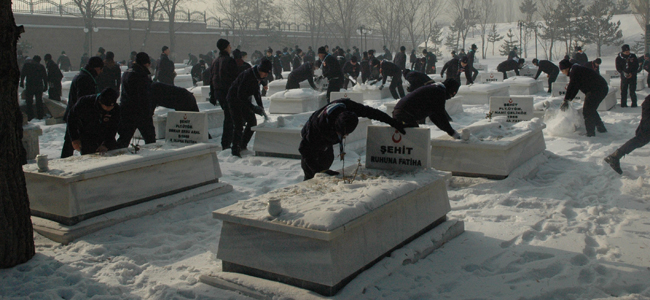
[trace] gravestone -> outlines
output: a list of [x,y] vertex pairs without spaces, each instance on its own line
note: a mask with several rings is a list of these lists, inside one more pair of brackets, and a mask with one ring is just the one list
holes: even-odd
[[[568,82],[554,82],[552,88],[552,96],[555,97],[564,97],[566,94],[567,89],[569,84]],[[575,97],[574,100],[584,100],[585,95],[583,92],[579,91]]]
[[194,144],[208,141],[208,118],[206,113],[202,112],[169,112],[167,116],[166,141],[174,143],[183,143]]
[[41,128],[37,125],[31,123],[27,123],[29,124],[23,126],[23,131],[22,144],[26,151],[26,159],[29,160],[35,159],[40,152],[39,136],[43,133]]
[[366,167],[370,169],[378,169],[408,171],[413,171],[422,168],[426,168],[430,167],[431,152],[430,137],[430,128],[406,128],[407,135],[403,135],[398,131],[391,127],[387,126],[369,126],[367,134],[366,153]]
[[620,73],[618,71],[614,70],[607,70],[606,69],[605,74],[610,75],[610,79],[620,79]]
[[493,117],[500,116],[507,116],[506,122],[518,122],[531,120],[534,116],[534,108],[533,97],[491,97],[489,107]]
[[332,101],[335,100],[343,98],[348,98],[353,101],[363,104],[364,102],[364,94],[361,92],[351,92],[348,91],[344,92],[333,92],[330,94],[330,98]]
[[530,77],[534,77],[536,74],[538,70],[538,68],[536,67],[527,67],[529,68],[524,68],[520,69],[520,76]]
[[503,82],[503,74],[499,72],[487,72],[482,75],[480,83],[486,83]]

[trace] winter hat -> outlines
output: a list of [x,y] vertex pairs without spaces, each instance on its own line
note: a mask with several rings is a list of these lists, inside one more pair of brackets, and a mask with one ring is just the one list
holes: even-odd
[[270,48],[269,47],[266,51],[267,53],[271,53],[272,55],[273,52],[274,51]]
[[422,54],[427,54],[427,50],[425,49],[423,49]]
[[368,49],[368,54],[371,55],[373,55],[374,57],[375,50],[373,49],[369,50]]
[[475,50],[479,48],[475,45],[477,44],[473,44],[470,46],[472,47],[470,48]]
[[64,51],[61,52],[62,55],[67,53]]
[[567,59],[563,59],[563,60],[559,62],[559,66],[560,70],[570,69],[573,64]]
[[297,47],[295,51],[297,55],[298,54],[300,54],[304,51],[302,49],[298,48]]
[[271,71],[272,67],[272,63],[268,60],[265,59],[264,61],[263,59],[258,68],[259,73],[260,72],[263,72],[268,73]]
[[456,51],[455,50],[451,52],[451,55],[456,55]]
[[283,53],[279,50],[277,50],[276,53],[277,55],[281,55]]
[[90,69],[99,68],[103,68],[104,66],[104,64],[101,58],[97,56],[94,56],[90,58],[87,64],[87,67]]
[[241,54],[242,58],[247,57],[248,54],[246,53],[248,52],[242,51],[241,50]]
[[151,63],[150,58],[147,53],[143,52],[140,52],[136,54],[135,63],[141,65],[149,64]]
[[117,91],[112,88],[105,88],[100,94],[97,100],[102,104],[108,106],[114,106],[117,101],[118,95]]
[[227,48],[230,43],[228,40],[224,39],[219,39],[216,44],[217,48],[221,51],[223,51]]
[[406,52],[406,47],[405,46],[401,46],[400,49],[400,51],[404,52],[405,50]]
[[44,59],[45,61],[49,61],[53,59],[52,58],[51,54],[47,53],[49,54],[45,54]]
[[99,47],[98,52],[104,54],[105,53],[105,49],[103,47]]
[[533,64],[536,65],[537,65],[539,61],[538,60],[537,58],[534,58],[532,61]]
[[167,46],[163,46],[162,48],[162,52],[164,52],[170,48]]
[[318,50],[318,54],[327,54],[327,52],[325,48],[326,47],[319,47]]
[[34,55],[32,59],[34,61],[38,63],[40,63],[41,59],[41,57],[37,55]]
[[242,54],[240,50],[238,49],[234,49],[236,50],[233,50],[232,54],[234,59],[240,59],[242,58]]
[[524,64],[525,63],[525,59],[521,58],[518,60],[518,64]]
[[114,61],[114,53],[110,51],[106,53],[106,60],[112,61],[113,59]]
[[517,50],[517,47],[515,46],[514,45],[513,50]]
[[575,51],[580,51],[583,49],[579,46],[576,46],[575,49]]
[[446,89],[448,94],[451,95],[456,94],[460,87],[460,83],[454,79],[452,78],[447,78],[443,83]]
[[462,57],[460,61],[461,63],[465,63],[468,64],[468,60],[469,60],[467,56],[463,56],[465,57]]
[[628,44],[624,44],[623,46],[622,44],[621,50],[622,48],[622,52],[629,51],[630,51],[630,46]]
[[599,66],[602,62],[603,61],[599,58],[598,58],[594,60],[594,63],[598,64]]
[[350,61],[356,63],[358,60],[356,56],[352,56],[350,60],[352,60]]
[[199,59],[199,64],[203,65],[204,63],[205,65],[205,62],[202,58],[200,61]]
[[358,123],[358,116],[354,112],[348,111],[343,111],[337,116],[335,121],[334,128],[338,133],[345,135],[351,133],[357,127]]

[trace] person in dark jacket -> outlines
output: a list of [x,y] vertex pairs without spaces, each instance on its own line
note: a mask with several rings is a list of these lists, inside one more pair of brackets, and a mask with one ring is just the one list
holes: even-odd
[[314,112],[310,117],[302,129],[301,134],[302,139],[299,147],[299,151],[301,155],[301,164],[304,174],[304,180],[308,180],[314,177],[316,173],[324,172],[330,175],[336,175],[339,173],[329,169],[334,161],[334,154],[333,145],[340,144],[341,159],[343,159],[345,154],[343,147],[345,137],[352,132],[357,126],[359,117],[364,117],[383,122],[390,125],[405,134],[402,124],[385,113],[372,107],[357,103],[349,99],[344,98],[336,100]]
[[573,58],[577,64],[583,65],[585,64],[589,61],[587,55],[585,54],[580,46],[576,46],[575,49],[576,52],[574,53]]
[[[258,65],[241,73],[233,83],[228,92],[227,98],[230,108],[234,126],[234,134],[231,153],[235,156],[241,157],[241,151],[246,150],[253,133],[251,128],[257,125],[257,120],[255,114],[265,115],[259,87],[262,81],[272,69],[272,64],[266,60],[260,65]],[[256,106],[251,102],[251,98],[255,98]]]
[[157,73],[156,80],[163,83],[174,85],[174,79],[176,75],[174,64],[169,58],[171,51],[168,46],[163,46],[161,55],[157,67]]
[[478,49],[476,45],[472,44],[469,52],[466,57],[467,57],[467,66],[463,67],[465,68],[465,73],[467,85],[473,84],[478,74],[478,70],[477,70],[473,67],[474,63],[476,51]]
[[197,82],[202,81],[203,81],[203,73],[204,73],[206,69],[206,65],[204,60],[202,58],[198,63],[193,66],[190,72],[194,86],[197,86]]
[[275,79],[283,79],[282,72],[283,72],[282,59],[282,52],[278,50],[273,58],[272,64],[273,68],[273,73],[275,77]]
[[353,85],[355,85],[361,71],[361,66],[358,62],[356,56],[351,56],[350,60],[346,62],[343,66],[343,71],[345,78],[343,89],[347,89],[349,84],[352,80],[354,80]]
[[69,58],[66,54],[65,51],[62,51],[60,56],[59,56],[57,60],[57,64],[59,65],[60,70],[67,72],[69,72],[71,69],[71,63]]
[[370,73],[370,67],[369,63],[368,52],[363,51],[363,57],[360,63],[361,71],[361,82],[364,83],[369,79]]
[[307,62],[291,72],[288,77],[287,83],[285,88],[288,90],[291,89],[300,89],[300,82],[307,80],[312,88],[317,91],[317,88],[314,82],[314,71],[320,67],[320,61],[316,61],[313,63]]
[[153,125],[153,115],[154,107],[150,98],[150,91],[152,82],[149,71],[150,63],[150,58],[145,52],[137,53],[136,62],[132,69],[125,71],[122,78],[121,107],[121,116],[118,131],[119,137],[117,141],[118,148],[124,148],[128,147],[134,134],[136,129],[138,129],[146,144],[155,143],[156,140],[155,129]]
[[[261,64],[261,60],[269,60],[272,64],[273,65],[273,59],[274,61],[273,54],[273,50],[270,48],[269,48],[265,51],[265,55],[260,61]],[[272,72],[271,74],[270,72],[265,80],[268,82],[272,82],[275,79]],[[274,70],[275,66],[273,66],[273,70]]]
[[430,84],[434,83],[436,82],[427,75],[421,72],[416,71],[412,71],[407,69],[402,72],[407,82],[410,82],[406,92],[412,92],[421,87]]
[[291,65],[292,57],[287,47],[286,46],[283,50],[283,52],[280,58],[282,67],[284,72],[290,72],[291,70]]
[[118,129],[120,118],[120,107],[117,103],[118,93],[111,88],[107,88],[99,94],[88,95],[80,98],[70,112],[67,123],[66,134],[70,136],[72,147],[83,155],[97,153],[101,153],[117,148],[116,135]]
[[621,102],[620,107],[627,107],[627,101],[628,89],[631,99],[631,107],[637,107],[637,97],[636,93],[638,68],[639,66],[638,60],[635,54],[630,53],[630,46],[626,44],[622,46],[622,50],[618,55],[615,60],[616,69],[620,75]]
[[381,73],[381,77],[382,83],[379,89],[383,89],[388,77],[392,77],[391,83],[389,87],[390,92],[394,99],[399,99],[404,96],[404,92],[402,84],[402,73],[400,69],[394,64],[385,60],[379,62],[377,59],[373,59],[372,65],[379,68]]
[[36,100],[36,118],[40,119],[44,119],[44,109],[42,97],[45,90],[47,90],[48,84],[48,75],[44,66],[40,64],[41,58],[36,54],[31,60],[27,60],[24,64],[21,72],[20,83],[20,87],[25,88],[26,99],[26,107],[28,120],[32,120],[34,117],[34,97]]
[[299,48],[295,50],[295,54],[293,56],[292,64],[293,70],[295,70],[300,67],[303,63],[304,52],[300,49]]
[[83,53],[83,54],[80,61],[80,68],[82,68],[86,65],[87,65],[90,58],[87,53]]
[[454,79],[458,82],[460,82],[460,62],[458,58],[453,58],[444,64],[442,71],[441,69],[441,75],[444,79],[445,74],[449,80],[450,77]]
[[[66,110],[63,118],[67,123],[67,117],[70,111],[74,106],[79,98],[89,95],[97,94],[100,92],[98,88],[96,79],[103,70],[103,60],[99,57],[96,56],[89,59],[87,64],[82,68],[80,69],[79,74],[74,77],[71,83]],[[69,134],[66,132],[61,154],[61,158],[64,158],[72,156],[74,152]]]
[[644,56],[644,61],[641,67],[641,69],[647,72],[647,86],[650,87],[650,53],[646,53]]
[[230,106],[227,97],[231,86],[239,74],[239,70],[235,61],[230,55],[232,51],[232,47],[229,41],[223,39],[219,39],[216,45],[219,50],[219,57],[213,61],[211,68],[211,81],[210,88],[212,96],[209,101],[214,105],[218,102],[224,113],[224,118],[223,131],[221,143],[223,150],[231,148],[233,139],[233,121]]
[[193,66],[198,63],[198,61],[199,59],[194,55],[190,53],[188,53],[188,57],[189,57],[187,65],[189,66]]
[[563,104],[561,106],[561,110],[566,110],[569,106],[569,102],[577,95],[578,91],[582,91],[585,95],[583,110],[583,114],[585,122],[585,126],[588,137],[595,136],[595,128],[601,133],[607,132],[607,131],[597,111],[598,106],[607,95],[609,89],[606,81],[600,74],[589,68],[584,67],[577,64],[573,64],[568,60],[562,60],[559,64],[560,71],[570,78]]
[[384,53],[384,59],[389,60],[389,61],[393,59],[393,56],[390,50],[384,45],[383,47]]
[[135,61],[137,53],[136,51],[131,51],[128,63],[127,65],[128,69],[132,68],[132,67],[135,63]]
[[63,77],[63,75],[57,64],[52,60],[52,56],[49,54],[45,54],[44,59],[46,64],[47,76],[47,80],[49,88],[48,91],[48,99],[54,100],[61,101],[61,97],[62,89],[61,81]]
[[405,53],[406,49],[404,46],[401,46],[400,48],[400,52],[399,52],[395,55],[394,62],[402,71],[406,69],[406,60],[407,58]]
[[403,123],[404,127],[419,127],[418,120],[425,119],[427,116],[437,127],[456,139],[460,139],[460,134],[453,129],[449,123],[449,117],[446,111],[445,106],[446,101],[455,95],[460,87],[460,83],[454,79],[448,78],[442,83],[438,83],[422,87],[409,94],[397,102],[393,111],[393,117],[398,121]]
[[622,175],[623,172],[620,166],[620,160],[623,156],[628,154],[638,148],[642,147],[650,142],[650,95],[647,96],[642,104],[642,115],[641,120],[636,130],[634,137],[629,140],[614,152],[604,159],[616,172]]
[[542,72],[546,73],[548,78],[548,93],[552,93],[552,85],[556,80],[559,74],[559,69],[556,65],[551,62],[547,60],[539,60],[535,58],[531,63],[539,68],[534,78],[536,80],[538,79]]
[[182,111],[199,112],[199,110],[196,99],[193,93],[184,88],[170,85],[158,82],[154,82],[150,84],[150,89],[148,94],[153,111],[156,107],[160,106],[176,110],[177,111]]
[[519,59],[519,55],[518,57],[517,50],[518,50],[516,46],[509,52],[507,60],[513,60],[518,61]]
[[436,68],[437,58],[435,54],[431,52],[428,52],[427,49],[424,49],[423,52],[424,57],[426,60],[425,72],[423,73],[430,74],[436,74]]
[[518,75],[519,77],[519,69],[523,67],[525,60],[523,59],[519,59],[518,61],[514,60],[507,60],[501,63],[497,66],[497,71],[503,73],[503,78],[504,80],[508,78],[507,73],[509,71],[514,71],[517,77]]
[[304,57],[303,56],[303,61],[304,63],[309,62],[313,62],[315,61],[315,57],[316,55],[311,46],[308,46],[308,49]]
[[243,54],[246,52],[242,52],[238,49],[236,49],[232,51],[233,57],[237,65],[238,71],[240,73],[247,69],[251,68],[251,65],[244,61],[244,59]]
[[98,89],[103,90],[106,88],[112,88],[119,93],[120,92],[121,76],[122,72],[120,66],[114,60],[114,52],[108,51],[105,58],[104,63],[103,71],[97,78]]
[[105,56],[106,51],[103,47],[99,47],[97,52],[96,55],[97,56],[101,58],[103,60],[105,60],[106,56],[106,54]]
[[583,64],[583,66],[590,68],[596,71],[596,72],[600,72],[599,67],[602,63],[602,60],[599,58],[598,58],[594,60]]
[[319,47],[318,51],[318,55],[322,63],[321,68],[323,72],[322,76],[328,79],[329,83],[327,91],[327,102],[330,103],[330,95],[332,91],[336,92],[340,91],[343,84],[343,75],[341,67],[337,60],[335,56],[327,54],[325,47]]
[[409,61],[410,63],[410,68],[411,70],[415,70],[415,66],[417,62],[418,59],[415,53],[416,52],[415,49],[413,49],[410,55]]

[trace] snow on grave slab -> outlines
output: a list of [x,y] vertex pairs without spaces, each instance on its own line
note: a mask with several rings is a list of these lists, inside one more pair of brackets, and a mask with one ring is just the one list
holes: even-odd
[[521,76],[515,76],[504,80],[504,83],[508,84],[510,88],[509,91],[510,95],[533,95],[538,93],[544,91],[543,82],[534,79],[529,77]]
[[536,74],[538,70],[538,67],[530,66],[526,67],[525,67],[519,70],[520,76],[529,77],[534,77]]
[[[291,158],[300,158],[301,156],[298,150],[301,139],[301,132],[302,128],[313,112],[307,112],[288,116],[280,116],[275,122],[265,122],[252,128],[255,133],[255,137],[253,146],[253,150],[257,156],[265,156]],[[356,129],[347,136],[345,149],[348,151],[354,151],[364,149],[365,145],[367,127],[372,124],[371,120],[366,118],[359,118],[359,123]],[[339,155],[339,147],[334,147],[335,155]]]
[[62,72],[63,74],[62,82],[72,81],[77,74],[79,74],[79,71],[72,71],[68,72]]
[[72,81],[64,81],[66,82],[62,82],[62,91],[61,96],[67,99],[69,95]]
[[174,79],[174,85],[180,87],[184,88],[188,88],[193,87],[193,82],[190,74],[179,74],[181,75],[177,75]]
[[[552,83],[552,96],[555,97],[565,97],[569,82],[559,82],[557,81]],[[582,91],[578,91],[578,92],[575,97],[574,100],[583,100],[585,96],[585,95]]]
[[363,104],[364,102],[364,94],[361,92],[348,91],[344,91],[342,92],[332,92],[330,95],[331,100],[335,100],[343,98],[348,98],[353,101]]
[[[445,109],[450,116],[453,115],[458,114],[463,112],[463,97],[461,96],[456,96],[446,101],[445,105]],[[386,108],[386,113],[391,116],[394,109],[396,105],[399,100],[396,100],[392,102],[384,103],[384,104]]]
[[185,68],[176,68],[175,71],[177,75],[179,75],[190,74],[190,70],[188,70]]
[[[208,123],[208,129],[213,129],[222,128],[225,116],[223,111],[220,106],[216,106],[208,102],[198,102],[197,105],[199,107],[199,111],[207,113]],[[157,139],[166,139],[167,114],[176,110],[172,109],[163,107],[157,107],[155,111],[154,110],[153,121],[154,125]],[[136,136],[140,136],[138,131],[136,131]]]
[[270,97],[269,112],[272,114],[294,114],[317,110],[327,104],[326,97],[326,92],[318,92],[310,88],[304,88],[300,89],[294,89],[281,91],[274,94]]
[[197,102],[209,102],[210,92],[210,86],[200,86],[201,95],[201,99],[197,98]]
[[[389,98],[393,98],[390,92],[389,86],[389,82],[387,82],[383,89],[379,90],[380,84],[368,85],[370,84],[363,84],[361,83],[354,86],[351,90],[354,92],[358,92],[363,94],[363,100],[379,100]],[[406,86],[404,86],[404,90],[406,93]]]
[[[615,106],[617,102],[617,98],[620,99],[620,94],[618,88],[610,85],[608,93],[597,109],[599,111],[606,111],[611,109]],[[552,93],[553,97],[561,97],[563,98],[566,94],[566,90],[568,87],[568,83],[557,83],[556,81],[553,85],[553,89]],[[577,100],[581,102],[585,100],[585,95],[583,92],[579,91],[573,101]]]
[[[346,183],[340,178],[318,174],[315,178],[290,186],[214,211],[212,217],[223,220],[217,256],[222,262],[222,271],[241,273],[294,285],[331,297],[356,276],[393,250],[399,248],[443,222],[450,209],[446,186],[449,173],[429,169],[406,173],[359,168],[353,183]],[[280,199],[282,212],[274,218],[267,212],[267,202]],[[346,174],[352,174],[355,168],[346,168]]]
[[538,117],[530,121],[515,123],[506,123],[503,117],[498,117],[490,121],[482,120],[463,129],[471,132],[471,138],[467,141],[454,139],[445,135],[432,140],[432,167],[440,170],[451,171],[453,175],[466,176],[476,176],[499,179],[505,178],[515,169],[536,155],[544,151],[546,147],[542,131],[545,125]]
[[189,146],[174,144],[151,144],[143,146],[135,155],[126,149],[113,150],[104,155],[96,154],[49,160],[49,170],[40,173],[36,164],[28,164],[23,167],[25,174],[32,215],[67,225],[74,225],[80,222],[118,209],[209,184],[217,183],[222,174],[216,154],[220,147],[213,144],[197,144]]
[[177,69],[185,68],[187,65],[184,63],[174,63],[174,68]]
[[463,97],[463,104],[488,104],[490,97],[497,96],[509,96],[509,85],[504,83],[494,83],[490,84],[474,84],[470,86],[461,86],[457,94],[458,95]]
[[[267,95],[273,95],[279,92],[287,90],[286,89],[287,79],[279,79],[268,83],[267,87],[268,85]],[[311,88],[308,81],[306,80],[301,82],[300,83],[300,88],[303,89]]]

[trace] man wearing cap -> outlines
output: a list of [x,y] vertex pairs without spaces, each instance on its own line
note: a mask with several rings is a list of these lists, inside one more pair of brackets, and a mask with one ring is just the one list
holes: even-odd
[[[346,62],[343,66],[343,71],[345,76],[345,80],[343,88],[347,90],[348,86],[352,79],[356,81],[352,84],[356,86],[356,82],[361,71],[361,66],[358,62],[356,56],[351,56],[350,60]],[[397,57],[400,55],[398,54],[395,56]]]
[[589,61],[587,55],[585,54],[580,46],[576,46],[575,49],[576,52],[574,53],[573,58],[577,64],[583,65]]
[[311,87],[315,90],[318,90],[314,82],[314,71],[320,68],[320,61],[316,61],[314,62],[307,62],[291,72],[288,77],[287,83],[285,88],[288,90],[291,89],[300,89],[300,82],[307,80]]
[[33,104],[35,97],[36,107],[36,118],[40,119],[44,119],[44,110],[42,97],[45,90],[47,90],[48,84],[48,75],[44,66],[40,64],[41,58],[36,54],[32,59],[25,62],[20,73],[20,87],[25,88],[26,99],[26,107],[28,120],[31,120],[35,117]]
[[233,120],[231,115],[231,111],[227,98],[229,90],[231,86],[239,74],[239,71],[235,60],[230,56],[232,49],[230,42],[224,39],[219,39],[216,44],[219,51],[219,57],[213,61],[211,68],[211,82],[210,86],[211,94],[210,102],[214,105],[218,102],[224,113],[224,118],[223,131],[221,143],[223,151],[232,147],[233,136]]
[[597,58],[596,60],[590,61],[585,64],[582,65],[589,68],[590,68],[596,71],[597,72],[599,72],[599,67],[602,63],[602,60],[599,58]]
[[650,142],[650,95],[647,96],[642,104],[642,115],[640,123],[635,132],[635,136],[624,144],[613,153],[604,159],[617,173],[622,174],[623,172],[620,166],[620,159],[634,150],[638,148],[642,147]]
[[106,88],[99,94],[88,95],[79,98],[76,104],[69,112],[66,132],[70,137],[73,148],[78,151],[83,155],[97,153],[101,153],[118,148],[115,138],[120,120],[120,106],[117,104],[118,92],[111,88]]
[[459,58],[455,57],[450,60],[446,62],[441,71],[441,77],[444,78],[446,74],[448,79],[451,78],[455,79],[458,82],[460,82],[460,75],[461,63]]
[[598,106],[607,95],[609,89],[606,81],[600,74],[593,70],[576,64],[572,64],[569,60],[565,59],[559,62],[559,68],[562,73],[570,78],[564,101],[560,108],[564,112],[569,106],[569,102],[577,95],[578,91],[582,91],[585,95],[583,110],[583,114],[585,122],[586,133],[588,137],[595,136],[596,128],[601,134],[607,131],[597,111]]
[[275,56],[273,56],[272,64],[273,74],[276,80],[277,79],[283,79],[282,72],[283,72],[282,61],[282,52],[278,50]]
[[407,59],[405,51],[406,51],[406,49],[403,45],[402,47],[401,45],[400,50],[395,56],[394,59],[394,64],[398,66],[402,71],[406,69],[406,59]]
[[67,72],[69,72],[71,68],[71,63],[69,58],[66,54],[65,51],[62,51],[60,56],[59,56],[57,60],[57,64],[59,65],[60,70]]
[[518,75],[519,77],[519,69],[522,68],[525,62],[525,59],[519,59],[517,60],[507,60],[501,63],[497,66],[497,71],[503,73],[503,78],[504,80],[508,78],[507,73],[509,71],[514,71],[517,77]]
[[308,180],[314,177],[315,173],[323,172],[329,175],[336,175],[339,173],[329,169],[334,160],[334,154],[333,145],[340,144],[341,159],[343,159],[345,154],[344,147],[344,140],[347,135],[354,131],[358,124],[358,117],[364,117],[383,122],[397,129],[403,134],[405,134],[402,124],[385,113],[372,107],[357,103],[349,99],[344,98],[336,100],[314,112],[301,130],[301,135],[302,139],[299,148],[301,155],[301,164],[304,174],[304,180]]
[[407,69],[407,70],[402,71],[404,77],[409,84],[407,88],[407,92],[412,92],[421,87],[436,82],[423,72],[413,71]]
[[303,53],[302,49],[297,48],[294,52],[292,63],[293,70],[294,70],[300,67],[303,63],[304,51]]
[[[255,114],[265,115],[259,87],[263,79],[267,77],[272,70],[272,65],[268,60],[264,60],[261,64],[246,70],[240,74],[232,84],[227,95],[227,102],[229,103],[234,127],[231,153],[235,156],[241,157],[241,151],[246,150],[253,133],[251,128],[257,125],[257,120]],[[255,98],[256,106],[251,102],[251,98]]]
[[49,88],[48,91],[48,99],[54,100],[61,101],[61,97],[62,89],[61,81],[63,77],[63,75],[57,64],[53,60],[51,54],[47,53],[44,57],[46,70],[47,70],[47,80]]
[[156,138],[153,123],[153,112],[154,108],[151,102],[150,95],[151,81],[149,68],[151,64],[148,54],[141,52],[136,55],[136,62],[131,69],[125,71],[122,78],[121,105],[121,117],[118,131],[119,137],[117,141],[118,148],[124,148],[128,147],[134,134],[136,129],[138,129],[146,144],[155,143]]
[[552,85],[556,80],[559,73],[559,69],[556,65],[551,62],[547,60],[539,60],[536,58],[532,60],[533,65],[538,66],[538,70],[534,78],[536,81],[542,72],[546,73],[548,78],[548,93],[552,93]]
[[[74,106],[79,98],[89,95],[97,94],[100,92],[98,88],[96,79],[103,70],[104,63],[100,57],[94,56],[89,59],[87,63],[72,80],[65,114],[63,119],[67,122],[67,117],[70,111]],[[72,156],[74,152],[70,138],[68,133],[66,132],[62,149],[61,158],[64,158]]]
[[169,59],[169,55],[171,51],[168,46],[163,46],[161,55],[158,64],[157,69],[156,80],[163,83],[174,85],[174,79],[176,75],[175,70],[174,63]]
[[442,83],[431,84],[420,88],[402,98],[395,106],[393,113],[393,117],[397,120],[403,123],[404,127],[419,127],[418,121],[427,117],[440,129],[448,133],[449,136],[460,139],[460,134],[453,129],[449,123],[449,116],[445,108],[446,101],[456,95],[461,83],[449,77]]
[[388,61],[384,60],[380,62],[379,60],[373,58],[372,62],[372,66],[379,68],[381,76],[382,83],[379,89],[383,89],[388,77],[392,77],[391,83],[389,87],[390,92],[394,99],[399,99],[404,96],[404,92],[402,84],[402,73],[400,69],[394,64]]
[[335,56],[328,54],[325,47],[319,47],[318,52],[319,59],[322,61],[321,68],[323,70],[322,75],[323,77],[327,78],[329,82],[327,92],[327,102],[330,103],[330,95],[332,91],[336,92],[340,91],[343,84],[343,75],[341,67]]
[[475,54],[478,47],[474,44],[472,44],[469,52],[466,57],[467,57],[467,66],[463,67],[465,68],[465,73],[467,84],[468,85],[473,84],[478,74],[478,70],[476,70],[473,66],[475,58]]
[[639,64],[638,60],[635,54],[631,53],[629,45],[625,44],[621,47],[622,51],[618,55],[615,60],[616,69],[620,76],[621,101],[620,106],[623,107],[627,107],[627,100],[628,90],[629,90],[631,101],[631,107],[637,107],[637,97],[636,93],[637,79]]

